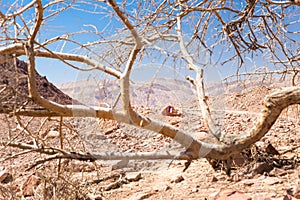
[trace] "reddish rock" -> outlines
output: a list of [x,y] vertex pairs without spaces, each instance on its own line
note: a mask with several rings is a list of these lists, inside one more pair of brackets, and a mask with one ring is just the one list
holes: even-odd
[[297,199],[300,199],[300,185],[299,182],[295,189],[293,196]]
[[253,171],[253,175],[262,174],[271,172],[274,168],[274,166],[272,164],[265,162],[261,163],[260,163],[255,166],[257,167],[254,167]]
[[231,161],[230,166],[235,167],[240,167],[244,166],[247,161],[247,159],[244,155],[240,153],[241,154],[234,155],[234,156]]
[[218,193],[214,199],[215,200],[230,200],[228,199],[233,200],[252,200],[252,198],[246,194],[232,189],[226,189],[222,190]]
[[103,199],[101,195],[97,194],[96,195],[94,194],[87,194],[87,200],[102,200]]
[[245,179],[247,180],[243,180],[239,183],[241,183],[246,186],[250,186],[258,182],[258,180],[256,179]]
[[278,184],[283,182],[280,178],[274,177],[266,177],[268,178],[264,179],[264,183],[268,184],[269,185],[273,185]]
[[27,178],[27,179],[23,184],[21,188],[22,192],[22,196],[24,196],[25,197],[34,195],[34,192],[37,186],[40,184],[41,180],[38,176],[32,175]]
[[172,189],[173,188],[168,185],[166,185],[163,190],[166,191],[167,191]]
[[283,198],[283,200],[294,200],[297,199],[292,196],[288,194],[286,194]]
[[141,173],[137,172],[127,172],[125,178],[127,181],[131,182],[140,180],[142,177]]
[[288,175],[286,174],[292,173],[288,171],[283,169],[278,168],[274,168],[270,173],[269,175],[272,176],[276,177],[283,176]]
[[211,180],[211,182],[217,182],[218,180],[214,175]]
[[84,162],[76,160],[71,163],[70,164],[70,170],[74,172],[91,172],[96,170],[96,167],[94,163],[88,162]]
[[297,167],[297,175],[300,180],[300,167]]
[[151,196],[157,192],[154,191],[151,191],[147,192],[140,192],[136,193],[129,198],[129,200],[140,200],[147,199]]
[[272,144],[268,144],[268,146],[266,148],[266,152],[273,155],[279,155],[280,154],[275,148]]
[[173,125],[177,125],[181,122],[179,121],[171,121],[171,123],[169,124]]
[[171,183],[178,183],[183,181],[184,180],[183,176],[179,175],[177,176],[173,178],[172,177]]
[[9,170],[4,170],[0,172],[0,183],[7,183],[13,180],[12,175],[7,171]]

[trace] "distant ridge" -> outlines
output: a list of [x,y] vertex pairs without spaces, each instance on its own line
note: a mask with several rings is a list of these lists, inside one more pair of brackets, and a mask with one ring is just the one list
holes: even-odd
[[[158,78],[149,81],[141,82],[132,82],[130,89],[132,104],[134,106],[164,106],[167,104],[179,104],[190,100],[193,98],[197,98],[191,86],[188,82],[180,80],[165,78]],[[64,83],[58,85],[58,88],[73,98],[87,105],[92,106],[96,106],[104,102],[112,105],[117,98],[119,94],[120,89],[118,80],[97,80],[97,82],[94,80],[79,80],[79,81]]]

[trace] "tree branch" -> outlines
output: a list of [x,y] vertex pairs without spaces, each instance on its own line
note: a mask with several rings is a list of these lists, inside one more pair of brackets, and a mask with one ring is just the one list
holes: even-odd
[[[116,4],[114,0],[109,0],[109,3],[117,14],[121,19],[125,25],[130,31],[135,40],[135,44],[134,48],[131,52],[126,65],[124,72],[121,77],[120,79],[121,95],[122,100],[123,110],[128,117],[131,117],[131,115],[136,115],[135,111],[131,108],[130,97],[130,76],[133,65],[136,59],[138,54],[143,46],[142,40],[137,32],[134,27],[129,20],[120,9]],[[129,120],[129,124],[132,124],[131,119],[127,119]]]
[[40,28],[43,21],[43,10],[42,1],[40,0],[36,0],[36,5],[37,3],[36,10],[36,14],[35,25],[28,42],[33,43],[38,33]]
[[[100,70],[117,78],[121,78],[121,73],[118,71],[112,68],[107,67],[90,58],[87,56],[80,55],[76,54],[64,53],[52,51],[44,51],[36,49],[34,49],[33,54],[34,56],[39,57],[51,58],[56,59],[68,61],[73,61],[87,64],[88,65],[94,67],[88,70]],[[15,54],[17,56],[26,55],[26,52],[24,47],[23,44],[18,43],[16,44],[10,45],[4,48],[0,49],[0,54],[7,55]]]
[[130,160],[170,160],[175,158],[178,160],[186,160],[189,158],[181,154],[178,157],[178,153],[174,152],[165,151],[161,152],[141,152],[137,153],[107,152],[99,153],[95,154],[85,153],[70,152],[62,149],[42,147],[42,148],[24,143],[12,143],[14,142],[7,143],[2,141],[0,144],[2,146],[8,146],[21,149],[26,151],[16,154],[5,159],[5,160],[17,157],[18,156],[23,155],[27,153],[37,152],[37,153],[49,155],[50,156],[40,160],[34,161],[36,162],[27,169],[27,170],[31,169],[36,166],[44,163],[48,161],[59,159],[72,159],[84,161],[107,160],[121,160],[125,159]]
[[[203,157],[215,159],[225,160],[234,154],[238,153],[261,139],[270,129],[277,119],[283,109],[284,109],[290,105],[296,104],[300,104],[300,86],[289,87],[278,90],[266,96],[261,114],[261,118],[253,128],[248,133],[241,135],[234,135],[231,137],[225,139],[223,144],[211,144],[196,140],[192,138],[190,133],[185,132],[175,127],[161,122],[157,120],[142,117],[135,113],[137,115],[132,115],[133,123],[132,125],[145,129],[156,132],[173,139],[188,149],[185,154],[184,152],[181,156],[186,158],[186,156],[193,159],[197,159]],[[96,117],[115,120],[119,122],[128,123],[125,113],[118,113],[108,109],[100,108],[99,109],[82,106],[74,106],[74,110],[80,115],[76,116]],[[72,113],[67,112],[63,112],[63,116],[72,117]],[[31,149],[31,146],[27,146],[21,145],[23,149]],[[16,147],[20,144],[10,144],[10,146]],[[26,113],[25,111],[21,111],[16,115]],[[36,111],[28,111],[30,115]],[[37,111],[37,113],[41,113],[43,111]],[[46,150],[46,154],[50,150]],[[121,157],[116,156],[118,159]]]
[[198,102],[201,110],[202,115],[205,121],[205,123],[209,130],[210,135],[211,133],[219,142],[219,140],[221,136],[221,131],[215,124],[213,119],[212,118],[208,104],[206,100],[204,88],[203,73],[203,69],[195,65],[193,60],[191,56],[187,50],[185,46],[183,37],[181,25],[181,21],[180,17],[177,17],[177,31],[180,44],[181,51],[185,60],[187,61],[189,68],[190,69],[195,71],[196,73],[196,81],[194,81],[194,85],[196,86],[198,98]]
[[294,0],[282,1],[278,1],[266,0],[269,4],[280,5],[295,5],[300,6],[300,1],[298,0]]

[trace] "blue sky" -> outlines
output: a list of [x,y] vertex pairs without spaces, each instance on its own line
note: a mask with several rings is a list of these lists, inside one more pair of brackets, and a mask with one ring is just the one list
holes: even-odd
[[[105,16],[89,14],[84,12],[80,12],[72,9],[69,9],[64,12],[56,17],[55,20],[47,22],[46,29],[42,31],[42,35],[41,37],[45,39],[61,35],[84,30],[89,29],[88,24],[93,24],[99,28],[99,30],[107,24],[107,19]],[[37,69],[39,73],[47,76],[48,80],[54,83],[72,82],[76,80],[78,75],[78,71],[68,66],[57,60],[41,58],[37,60]],[[91,42],[96,39],[94,35],[89,34],[89,35],[84,34],[76,37],[79,41],[83,43],[87,42]],[[64,49],[64,52],[68,53],[76,53],[80,50],[73,50],[78,48],[78,46],[73,44],[67,43]],[[51,46],[57,51],[59,51],[65,43],[61,42]],[[72,63],[78,66],[82,66],[82,64],[78,63]]]
[[[106,15],[96,15],[78,11],[76,10],[70,9],[63,13],[65,14],[60,15],[53,21],[48,23],[47,26],[48,28],[44,31],[42,31],[41,37],[46,38],[43,34],[47,35],[47,37],[55,37],[55,36],[76,31],[80,31],[92,28],[87,25],[92,24],[98,27],[96,29],[101,30],[108,25],[111,19]],[[57,60],[41,58],[37,58],[37,69],[40,74],[46,76],[51,82],[56,83],[71,82],[86,76],[74,69],[68,66]],[[160,59],[158,59],[156,63],[151,63],[149,68],[144,64],[138,65],[134,71],[132,78],[137,81],[142,81],[149,80],[157,71],[159,69]],[[164,68],[167,69],[162,69],[158,72],[158,76],[165,76],[167,73],[171,79],[173,77],[183,79],[183,76],[177,73],[171,74],[172,66],[165,64]],[[79,41],[83,43],[92,42],[97,39],[95,35],[89,34],[85,34],[75,38]],[[73,50],[79,47],[75,45],[67,45],[65,48],[65,52],[76,53],[80,52],[80,50]],[[108,34],[112,29],[124,26],[119,22],[113,21],[108,29]],[[54,49],[59,50],[63,44],[59,43],[51,47]],[[77,63],[72,63],[78,66],[84,67],[84,65]]]
[[[81,4],[79,5],[75,5],[74,9],[72,8],[68,9],[54,18],[47,21],[42,28],[40,34],[39,33],[40,42],[42,42],[53,37],[77,31],[90,30],[94,28],[88,25],[93,24],[100,31],[106,26],[107,28],[104,33],[104,37],[109,35],[115,29],[123,26],[119,21],[114,20],[110,23],[111,19],[104,11],[103,14],[87,13],[79,10],[90,6]],[[78,71],[66,65],[59,61],[52,59],[39,58],[36,60],[37,64],[37,69],[40,74],[46,76],[48,80],[54,83],[59,83],[75,81],[82,75],[78,75]],[[163,60],[158,57],[155,62],[150,62],[146,59],[138,66],[133,78],[140,81],[143,80],[147,80],[151,75],[155,74],[158,67]],[[224,77],[236,72],[237,60],[221,67],[219,64],[212,63],[212,70],[207,71],[208,77],[218,80]],[[254,59],[250,59],[250,53],[249,55],[249,59],[245,58],[245,64],[241,70],[241,71],[250,70],[250,71],[265,64],[261,58],[261,52],[254,53]],[[64,44],[63,41],[50,46],[51,50],[60,51],[64,46],[64,52],[69,53],[74,53],[85,54],[85,52],[79,49],[77,45],[73,44]],[[160,75],[167,74],[174,78],[179,77],[183,78],[183,77],[192,73],[185,69],[178,70],[183,74],[170,73],[173,67],[173,63],[167,61],[164,65],[166,69],[160,72]],[[84,34],[76,36],[76,40],[82,43],[91,42],[100,38],[92,34]],[[5,14],[9,5],[16,1],[8,0],[10,1],[1,1],[2,5],[7,5],[7,7],[0,7],[0,10]],[[216,47],[213,59],[216,60],[220,54],[222,48]],[[222,61],[224,61],[226,57],[230,57],[234,52],[230,51],[228,52],[224,52]],[[299,24],[289,27],[290,30],[299,30]],[[189,26],[183,25],[184,31],[189,34]],[[33,14],[33,8],[25,14]],[[224,19],[230,21],[232,16],[229,16]],[[24,4],[31,2],[28,0],[23,0]],[[299,12],[294,16],[299,18]],[[77,66],[82,66],[81,64],[73,63]],[[100,10],[96,8],[95,12],[99,12]],[[297,36],[291,36],[298,40]],[[43,3],[47,3],[49,1],[43,1]],[[111,24],[108,28],[106,24]],[[220,74],[215,72],[219,70]],[[128,10],[132,7],[128,6]],[[210,25],[214,26],[217,24],[212,24]],[[151,66],[149,70],[148,64]],[[291,11],[295,10],[293,7]],[[45,13],[46,16],[49,13]],[[108,34],[105,35],[106,31]]]
[[[105,12],[102,14],[93,14],[81,11],[79,10],[84,8],[82,4],[80,6],[76,5],[75,9],[71,8],[61,13],[54,18],[47,20],[43,26],[38,36],[40,44],[44,41],[54,37],[78,31],[90,30],[94,29],[88,25],[93,24],[100,31],[110,23],[110,26],[106,29],[108,34],[112,32],[116,28],[123,27],[123,24],[116,20],[110,18]],[[36,58],[36,63],[37,71],[42,75],[47,77],[47,79],[53,83],[60,83],[76,81],[78,79],[85,77],[82,73],[66,65],[60,61],[54,59],[40,58]],[[192,72],[183,68],[177,72],[172,72],[174,63],[164,63],[163,68],[160,68],[161,63],[163,62],[163,58],[157,58],[157,62],[154,61],[148,62],[146,58],[140,65],[136,66],[136,69],[133,73],[132,79],[139,81],[149,80],[152,76],[162,77],[166,77],[184,79],[185,75],[190,74]],[[75,53],[84,54],[85,52],[79,49],[77,45],[70,43],[64,44],[63,42],[59,42],[52,45],[48,46],[51,50],[60,51],[64,45],[64,49],[63,52],[68,53]],[[98,39],[94,34],[84,34],[76,36],[76,40],[82,43],[92,42]],[[9,0],[2,4],[7,6],[0,9],[3,13],[7,13],[8,6],[15,3],[16,2]],[[27,16],[34,15],[33,8],[25,13]],[[83,64],[74,62],[73,64],[80,67],[84,67]],[[29,0],[24,0],[22,5],[24,5],[32,1]],[[20,59],[25,60],[25,56],[21,56]],[[43,1],[44,5],[49,1]],[[50,14],[45,12],[44,16]],[[127,8],[131,9],[132,5]],[[22,24],[21,20],[19,24]]]

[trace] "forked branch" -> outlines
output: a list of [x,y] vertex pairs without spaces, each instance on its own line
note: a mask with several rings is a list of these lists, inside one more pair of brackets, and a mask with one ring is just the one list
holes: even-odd
[[[20,43],[16,40],[17,43],[0,49],[0,54],[13,54],[17,56],[26,55],[28,62],[28,78],[29,94],[31,99],[46,110],[38,110],[23,108],[13,113],[17,115],[48,116],[62,116],[73,117],[73,112],[79,117],[93,117],[114,120],[158,133],[175,140],[188,150],[176,158],[181,159],[197,159],[203,157],[224,160],[246,148],[253,144],[265,135],[273,125],[283,109],[290,105],[300,103],[300,86],[281,89],[267,96],[265,101],[261,119],[257,123],[247,134],[233,136],[224,140],[224,143],[211,144],[195,140],[192,136],[192,133],[182,130],[176,127],[160,121],[142,116],[135,112],[130,105],[129,86],[129,80],[133,66],[143,45],[142,40],[135,27],[128,18],[113,0],[109,0],[109,3],[112,7],[114,11],[120,18],[125,26],[130,32],[135,45],[134,48],[122,56],[127,59],[125,68],[123,73],[111,68],[107,68],[100,63],[85,56],[55,52],[41,51],[39,46],[34,41],[42,25],[41,21],[43,18],[43,9],[41,5],[41,0],[37,0],[36,14],[35,25],[29,35],[26,42]],[[121,89],[121,93],[123,104],[123,112],[118,112],[110,108],[92,107],[81,105],[62,105],[42,98],[38,92],[36,86],[35,57],[38,56],[85,63],[90,66],[99,69],[120,79]],[[189,67],[197,72],[197,78],[194,82],[197,88],[199,105],[210,131],[218,140],[222,132],[216,128],[211,116],[208,104],[205,98],[203,78],[203,70],[199,67],[195,65],[195,62],[189,53],[185,45],[181,27],[180,16],[177,19],[177,31],[182,54]],[[109,154],[104,153],[92,157],[86,154],[81,154],[66,152],[52,148],[48,148],[43,149],[32,146],[27,146],[23,144],[3,143],[2,145],[12,146],[18,148],[32,150],[45,154],[52,155],[49,159],[62,158],[94,160],[95,159],[123,159],[127,156],[121,153]],[[143,153],[132,155],[126,158],[133,159],[149,159],[153,158],[158,159],[169,159],[177,155],[167,153],[158,155]],[[171,25],[166,25],[166,29],[165,33],[169,34],[168,30],[172,28],[173,21],[169,21]],[[114,66],[116,69],[121,66]],[[248,16],[245,13],[244,18]]]
[[180,44],[181,51],[183,55],[184,60],[185,59],[188,64],[188,68],[195,71],[196,73],[196,81],[193,81],[193,84],[196,86],[198,98],[198,101],[204,121],[209,130],[210,135],[211,134],[219,141],[221,135],[221,131],[216,125],[211,115],[208,103],[207,103],[204,86],[203,75],[203,69],[196,65],[192,57],[189,53],[184,43],[183,32],[182,34],[181,18],[177,16],[177,31]]

